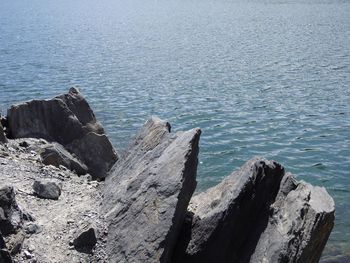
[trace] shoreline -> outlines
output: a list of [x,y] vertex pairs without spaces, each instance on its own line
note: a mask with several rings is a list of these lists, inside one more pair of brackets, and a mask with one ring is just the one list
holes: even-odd
[[[123,262],[134,260],[149,262],[159,261],[164,262],[194,262],[198,260],[212,262],[211,257],[217,258],[226,254],[226,259],[262,260],[261,252],[271,258],[287,257],[291,260],[311,256],[313,262],[317,262],[333,226],[334,216],[334,203],[323,188],[315,187],[295,180],[292,175],[286,174],[279,164],[260,158],[252,159],[241,168],[241,172],[235,172],[225,179],[224,182],[192,197],[194,191],[197,165],[198,145],[200,130],[196,129],[184,132],[170,133],[170,124],[156,118],[148,120],[131,143],[124,156],[118,156],[105,135],[102,127],[97,121],[87,102],[76,89],[71,89],[69,93],[44,102],[22,104],[11,109],[7,119],[3,121],[6,131],[11,137],[34,136],[44,138],[64,144],[63,149],[51,146],[48,163],[76,171],[77,164],[88,167],[80,173],[86,173],[95,166],[104,167],[103,173],[93,173],[90,179],[106,180],[103,190],[102,209],[99,215],[108,227],[103,232],[106,237],[97,236],[106,242],[106,247],[103,253],[107,254],[108,260]],[[304,234],[298,237],[288,232],[287,237],[281,236],[278,247],[268,236],[278,235],[275,231],[277,225],[275,219],[287,228],[294,228],[294,222],[299,222]],[[219,218],[227,212],[236,224],[218,231],[222,227]],[[63,127],[52,121],[52,116],[45,114],[33,114],[39,107],[60,119],[66,120]],[[220,251],[212,243],[212,236],[216,236],[215,242],[222,242],[222,247],[234,247],[233,251],[225,250]],[[293,209],[309,216],[298,216],[292,214],[281,220],[285,215],[281,211]],[[305,243],[296,250],[288,244],[290,239]],[[39,146],[37,152],[37,161],[42,166],[43,157],[43,147]],[[145,229],[132,228],[128,229],[128,225],[133,222],[144,225]],[[45,126],[32,125],[33,120],[28,121],[28,116],[33,116]],[[136,231],[134,236],[145,236],[145,240],[130,239],[130,231]],[[183,242],[189,234],[182,229],[189,229],[193,236],[187,244]],[[240,173],[242,177],[239,184],[233,179],[232,184],[228,183],[229,178],[236,178]],[[157,238],[151,247],[148,239],[156,233]],[[132,248],[137,244],[142,247],[147,247],[148,252]],[[231,203],[238,203],[237,210],[230,211]],[[315,197],[307,200],[305,209],[304,194]],[[264,250],[260,245],[266,243],[271,244]],[[246,211],[238,208],[242,206],[252,207]],[[304,201],[299,203],[290,201],[296,198]],[[258,219],[262,214],[264,219],[263,225]],[[233,241],[248,236],[240,243]],[[196,241],[195,235],[206,237]],[[200,207],[201,214],[191,207]],[[146,215],[147,219],[139,217],[139,213]],[[274,212],[271,216],[267,212],[272,208]],[[148,200],[159,200],[156,205]],[[213,231],[202,232],[202,227]],[[100,156],[98,161],[93,160],[94,156]],[[314,222],[315,216],[323,219]],[[188,208],[192,215],[188,220]],[[84,149],[88,149],[91,153],[87,155]],[[59,129],[51,129],[52,124]],[[168,174],[169,178],[163,178],[164,174]],[[185,223],[194,221],[194,225]],[[209,200],[202,204],[201,200]],[[254,220],[246,222],[246,218]],[[108,171],[114,162],[112,170]],[[218,194],[222,198],[216,199]],[[123,235],[125,229],[129,230]],[[237,226],[241,226],[239,232]]]

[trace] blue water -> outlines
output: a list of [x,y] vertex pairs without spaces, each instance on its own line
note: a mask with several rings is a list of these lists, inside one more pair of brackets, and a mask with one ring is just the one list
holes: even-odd
[[262,0],[258,1],[196,0],[76,0],[72,1],[24,0],[2,0],[0,4],[0,107],[4,112],[10,104],[28,99],[50,97],[66,91],[71,85],[79,85],[116,146],[121,152],[127,141],[149,116],[156,115],[171,122],[174,130],[187,129],[198,126],[202,128],[200,162],[198,178],[200,190],[215,184],[254,155],[261,155],[279,161],[299,178],[320,186],[325,186],[336,202],[336,226],[325,251],[324,262],[334,256],[342,256],[342,262],[350,262],[350,2],[345,0]]

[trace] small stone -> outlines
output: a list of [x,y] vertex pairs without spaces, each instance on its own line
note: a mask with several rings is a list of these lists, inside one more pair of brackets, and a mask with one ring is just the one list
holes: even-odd
[[1,123],[0,124],[0,143],[7,143],[8,140],[7,139],[5,135],[3,127]]
[[88,227],[80,230],[79,229],[77,237],[74,239],[73,244],[75,248],[93,248],[97,242],[96,234],[95,233],[95,229],[91,226]]
[[26,225],[24,228],[26,233],[29,234],[36,234],[42,232],[42,227],[39,225],[31,222],[27,224]]
[[40,180],[36,180],[33,185],[33,189],[35,193],[36,194],[40,197],[46,199],[52,199],[57,200],[61,194],[61,186],[57,183],[53,181],[46,180],[44,181],[45,180],[38,181]]
[[25,250],[23,252],[25,256],[27,259],[31,259],[33,256],[29,251]]
[[31,253],[34,251],[35,251],[35,246],[33,245],[29,245],[27,250]]
[[19,147],[20,146],[24,148],[30,147],[29,146],[28,142],[24,141],[23,141],[19,143]]

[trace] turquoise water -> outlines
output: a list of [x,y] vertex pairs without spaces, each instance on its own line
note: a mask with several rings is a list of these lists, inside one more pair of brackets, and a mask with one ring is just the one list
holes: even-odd
[[149,116],[156,115],[171,122],[174,130],[187,129],[198,126],[202,128],[200,162],[198,178],[200,190],[215,184],[254,155],[260,155],[279,161],[299,178],[317,185],[325,186],[336,201],[336,225],[326,249],[324,262],[332,256],[343,256],[342,262],[350,262],[350,1],[307,0],[292,0],[230,1],[222,0],[111,0],[37,1],[2,0],[0,6],[0,108],[4,111],[12,103],[34,98],[46,98],[64,92],[72,85],[79,85],[116,146],[121,152],[128,140]]

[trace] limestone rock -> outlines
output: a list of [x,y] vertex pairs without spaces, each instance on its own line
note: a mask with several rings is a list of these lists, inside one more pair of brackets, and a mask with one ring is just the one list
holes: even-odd
[[281,189],[275,202],[271,207],[272,212],[267,227],[261,236],[254,253],[249,262],[304,262],[315,263],[319,262],[322,252],[327,241],[334,224],[334,214],[335,210],[333,200],[328,194],[324,188],[313,186],[304,182],[298,182],[293,179],[292,175],[288,174],[281,185]]
[[187,206],[196,185],[196,172],[197,166],[198,144],[200,133],[200,129],[194,129],[184,132],[170,133],[170,125],[157,118],[153,118],[146,122],[122,159],[117,162],[110,175],[106,180],[106,188],[104,198],[104,207],[108,228],[107,252],[110,262],[169,262],[182,224],[185,216]]
[[[12,106],[8,111],[8,127],[10,135],[14,138],[22,138],[27,137],[42,138],[52,142],[57,142],[61,144],[72,153],[75,153],[78,158],[85,163],[88,168],[91,175],[96,178],[104,178],[117,159],[117,155],[112,145],[104,133],[102,126],[96,119],[94,114],[90,107],[82,95],[75,88],[71,88],[69,93],[47,100],[34,100]],[[102,142],[103,146],[99,145]]]
[[15,196],[15,189],[11,186],[4,186],[0,188],[0,232],[5,235],[8,235],[14,233],[21,227],[23,219],[23,215],[16,201]]
[[254,158],[246,163],[241,169],[233,173],[225,179],[219,184],[193,197],[189,206],[190,218],[192,213],[192,220],[187,220],[187,225],[183,226],[188,230],[183,230],[179,242],[177,249],[174,255],[174,262],[245,262],[244,259],[249,252],[256,241],[256,232],[259,228],[260,224],[267,220],[269,206],[274,200],[279,189],[280,182],[284,174],[284,169],[280,164],[260,158]]
[[33,185],[33,189],[36,195],[37,195],[42,198],[47,199],[52,199],[57,200],[61,194],[61,186],[57,183],[55,181],[45,180],[36,180]]
[[85,164],[83,164],[78,160],[71,155],[63,146],[57,143],[52,143],[47,145],[43,146],[41,153],[42,162],[47,165],[52,165],[58,167],[61,165],[64,166],[69,169],[76,172],[79,175],[83,175],[87,173],[88,169]]

